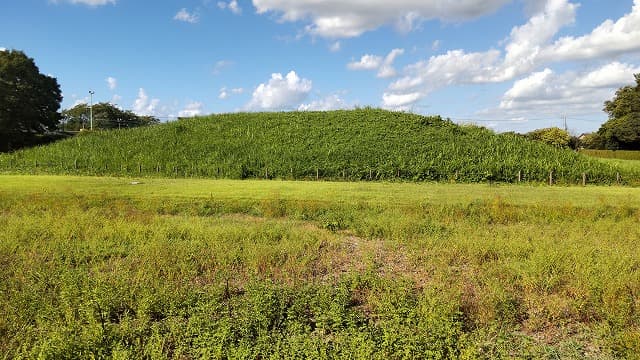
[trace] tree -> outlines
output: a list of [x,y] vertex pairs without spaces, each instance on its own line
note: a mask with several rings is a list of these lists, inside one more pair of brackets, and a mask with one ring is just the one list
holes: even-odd
[[609,120],[603,124],[597,133],[600,139],[601,147],[612,150],[622,149],[623,150],[640,150],[640,74],[634,74],[636,85],[623,87],[617,90],[613,99],[605,102],[603,110],[608,114]]
[[35,142],[37,136],[56,129],[60,119],[59,109],[62,98],[60,87],[55,78],[41,74],[33,59],[28,57],[22,51],[12,50],[0,51],[0,151],[12,150]]
[[547,128],[535,130],[526,134],[529,139],[543,142],[547,144],[559,147],[568,147],[571,141],[571,137],[569,133],[565,130],[555,127],[550,127],[552,128]]
[[[122,110],[109,103],[98,103],[93,105],[94,129],[112,129],[129,128],[156,124],[159,123],[159,119],[149,116],[139,116],[129,110]],[[71,131],[76,131],[89,127],[89,104],[82,103],[77,105],[72,108],[64,110],[62,113],[64,121],[64,130]]]

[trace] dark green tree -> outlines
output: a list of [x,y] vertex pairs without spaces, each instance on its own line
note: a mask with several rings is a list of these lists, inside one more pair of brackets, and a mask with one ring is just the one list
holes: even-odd
[[[115,129],[128,128],[151,125],[159,123],[159,119],[151,116],[140,116],[129,110],[122,110],[109,103],[98,103],[93,105],[93,125],[94,129]],[[88,104],[83,103],[77,105],[72,108],[64,110],[62,113],[64,119],[63,130],[70,131],[76,131],[89,128],[90,117]]]
[[55,78],[41,74],[33,59],[21,51],[13,50],[0,51],[0,151],[8,151],[38,142],[36,137],[56,129],[61,117],[58,111],[62,100],[60,86]]
[[597,133],[599,137],[601,147],[612,150],[640,150],[640,74],[634,74],[636,85],[623,87],[617,90],[613,99],[605,102],[603,110],[609,115],[609,120],[603,124]]

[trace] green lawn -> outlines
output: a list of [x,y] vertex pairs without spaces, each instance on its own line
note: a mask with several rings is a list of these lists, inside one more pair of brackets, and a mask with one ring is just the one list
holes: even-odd
[[490,201],[497,198],[506,203],[516,205],[545,205],[589,207],[597,205],[640,205],[640,188],[609,186],[540,186],[534,185],[417,183],[349,182],[310,182],[288,181],[176,179],[60,176],[1,175],[0,192],[31,193],[37,192],[56,195],[104,196],[124,197],[144,200],[149,198],[188,199],[257,200],[278,198],[284,200],[335,203],[347,202],[352,203],[362,202],[387,204],[391,206],[430,203],[445,205],[465,204],[476,201]]
[[531,358],[608,359],[637,357],[640,347],[640,188],[593,186],[583,187],[423,183],[376,183],[145,179],[0,175],[0,323],[0,358],[178,358],[380,358]]

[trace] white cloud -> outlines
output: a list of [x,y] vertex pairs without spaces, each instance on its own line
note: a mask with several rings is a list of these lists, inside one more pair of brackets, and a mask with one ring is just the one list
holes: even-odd
[[[608,20],[604,22],[587,35],[576,37],[563,37],[554,41],[554,38],[562,28],[575,22],[576,12],[579,5],[566,0],[547,0],[543,3],[532,1],[527,2],[531,11],[536,11],[524,25],[513,28],[502,50],[491,49],[483,52],[466,52],[462,50],[454,50],[408,66],[404,70],[404,76],[391,84],[383,97],[383,106],[389,107],[408,99],[418,100],[436,89],[449,85],[491,83],[509,81],[541,68],[549,63],[578,60],[589,60],[611,58],[623,54],[640,53],[640,0],[635,0],[631,11],[616,21]],[[601,68],[600,72],[584,74],[593,77],[597,76],[600,83],[608,85],[620,83],[620,76],[624,76],[619,70],[624,65],[613,63]],[[527,81],[532,82],[546,75],[543,71],[527,77]],[[423,94],[416,98],[417,93]]]
[[213,73],[215,75],[219,75],[224,69],[229,67],[233,65],[234,64],[232,61],[226,60],[218,60],[214,66]]
[[378,70],[377,77],[382,78],[389,78],[398,75],[394,67],[393,69],[393,63],[397,57],[404,53],[404,49],[393,49],[384,59],[380,56],[372,55],[367,54],[361,57],[360,61],[348,63],[347,68],[351,70]]
[[239,6],[237,0],[233,0],[229,2],[228,6],[231,11],[235,14],[237,15],[242,13],[242,10]]
[[413,93],[406,93],[402,94],[386,93],[383,94],[383,105],[385,108],[396,109],[409,109],[411,106],[413,104],[424,96],[418,92]]
[[116,0],[52,0],[52,2],[58,4],[56,3],[67,2],[73,4],[81,4],[90,6],[94,7],[101,6],[109,4],[116,4]]
[[122,100],[122,96],[118,95],[119,94],[115,94],[112,96],[111,103],[113,104],[117,104]]
[[224,100],[228,98],[232,95],[238,95],[244,93],[244,89],[242,88],[236,88],[228,89],[224,87],[220,89],[218,97],[219,99]]
[[110,90],[115,90],[117,86],[117,79],[116,79],[112,77],[109,77],[104,80],[107,82],[107,83]]
[[312,83],[309,79],[300,78],[293,70],[284,77],[279,73],[272,74],[271,79],[266,83],[261,84],[254,90],[251,101],[245,107],[250,110],[283,110],[295,108],[308,96],[312,88]]
[[397,74],[396,70],[393,67],[393,63],[398,56],[404,54],[404,49],[393,49],[385,58],[378,72],[377,77],[382,78],[386,78],[395,77]]
[[143,88],[139,88],[138,96],[134,102],[133,107],[133,111],[139,115],[148,116],[157,116],[159,110],[160,100],[158,99],[150,99]]
[[441,40],[437,40],[433,41],[433,42],[430,50],[437,51],[440,49],[441,44]]
[[500,58],[500,51],[496,50],[490,50],[485,52],[467,53],[462,50],[453,50],[441,55],[433,56],[427,61],[418,62],[405,68],[405,76],[392,83],[389,87],[390,90],[400,92],[415,92],[416,89],[426,94],[440,87],[462,83],[466,83],[483,82],[483,78],[489,72],[496,71],[496,65]]
[[176,14],[173,19],[179,21],[187,22],[193,24],[198,22],[199,18],[198,14],[194,12],[190,13],[186,8],[181,8]]
[[201,115],[202,111],[203,104],[200,102],[189,102],[185,107],[184,109],[179,112],[178,116],[181,117],[192,117],[196,116]]
[[337,0],[252,0],[259,14],[270,13],[280,14],[280,21],[308,21],[312,22],[305,28],[308,33],[324,37],[337,38],[356,37],[367,31],[373,30],[386,24],[395,24],[400,31],[409,31],[413,29],[422,21],[432,19],[438,19],[446,21],[458,21],[476,18],[493,12],[512,0],[469,0],[453,1],[431,0],[353,0],[349,1]]
[[381,66],[383,59],[379,56],[366,54],[361,57],[360,61],[356,62],[352,62],[347,65],[348,68],[352,70],[375,70]]
[[505,93],[497,111],[513,116],[518,115],[545,114],[555,114],[556,117],[563,113],[582,114],[600,112],[605,101],[611,99],[617,88],[634,83],[633,73],[640,72],[640,67],[617,62],[613,62],[595,69],[579,72],[572,71],[559,74],[548,68],[519,80]]
[[0,47],[0,51],[5,52],[3,51],[7,51],[7,49],[3,47]]
[[597,27],[589,34],[578,37],[573,37],[569,36],[561,38],[545,49],[543,56],[550,61],[567,60],[577,60],[612,57],[625,53],[634,52],[640,52],[640,0],[634,0],[634,4],[630,13],[627,14],[616,21],[607,20]]
[[616,61],[608,64],[594,71],[590,72],[581,78],[577,79],[576,84],[585,88],[607,88],[614,89],[626,85],[633,85],[633,74],[640,72],[640,67],[622,63]]
[[334,94],[318,100],[311,101],[313,102],[306,104],[301,104],[298,108],[299,111],[326,111],[331,110],[346,109],[352,107],[347,104],[338,94]]
[[242,9],[238,4],[237,0],[232,0],[228,2],[229,3],[223,1],[219,1],[218,0],[217,5],[221,10],[228,9],[233,13],[237,15],[239,15],[242,13]]
[[[448,85],[490,83],[508,81],[534,70],[541,62],[540,54],[543,48],[561,28],[574,22],[577,5],[571,3],[567,0],[547,0],[546,4],[523,25],[513,28],[506,42],[504,53],[500,50],[492,49],[482,52],[474,52],[468,53],[463,50],[452,50],[444,54],[433,56],[427,61],[420,61],[405,68],[403,73],[406,75],[389,85],[389,91],[383,99],[383,106],[390,107],[397,103],[396,99],[415,99],[414,103],[434,90]],[[411,95],[406,97],[394,97],[390,95]],[[423,95],[417,97],[418,92]]]
[[341,50],[341,42],[339,41],[338,41],[331,43],[329,46],[329,50],[332,52],[337,52]]

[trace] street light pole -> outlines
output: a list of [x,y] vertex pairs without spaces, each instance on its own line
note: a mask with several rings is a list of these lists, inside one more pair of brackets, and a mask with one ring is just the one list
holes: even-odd
[[93,120],[92,103],[92,98],[94,93],[95,95],[95,92],[91,90],[89,90],[90,98],[90,129],[93,130]]

